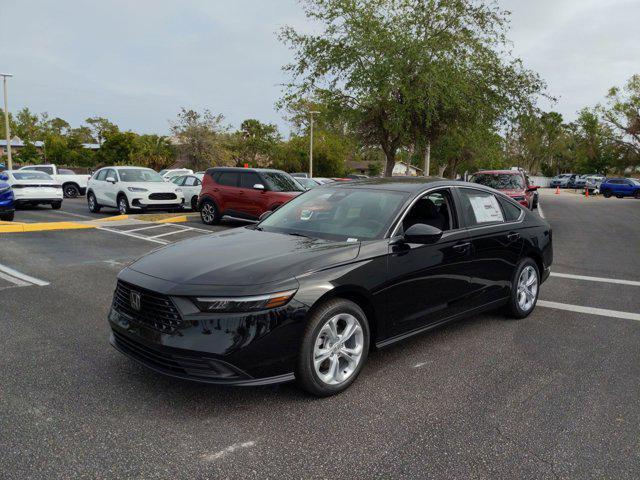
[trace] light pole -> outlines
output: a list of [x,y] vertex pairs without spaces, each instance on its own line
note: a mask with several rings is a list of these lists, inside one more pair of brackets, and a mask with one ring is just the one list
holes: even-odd
[[8,161],[7,165],[9,170],[12,170],[11,140],[10,137],[10,129],[8,113],[7,88],[7,78],[13,76],[12,74],[0,73],[3,78],[4,96],[4,111],[5,125],[7,145],[7,149]]
[[310,143],[309,166],[309,177],[312,178],[313,176],[313,135],[314,119],[314,115],[321,113],[318,111],[310,111]]

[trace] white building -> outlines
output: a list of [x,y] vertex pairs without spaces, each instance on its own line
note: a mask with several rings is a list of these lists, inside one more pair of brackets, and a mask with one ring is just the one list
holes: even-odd
[[423,170],[419,168],[412,165],[408,165],[402,161],[397,161],[394,166],[392,174],[394,176],[423,176]]

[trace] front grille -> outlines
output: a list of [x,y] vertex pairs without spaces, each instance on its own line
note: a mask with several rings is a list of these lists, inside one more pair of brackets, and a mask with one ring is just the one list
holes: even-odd
[[205,380],[230,380],[247,376],[243,373],[227,363],[194,355],[179,355],[148,347],[114,330],[112,332],[115,346],[123,352],[146,365],[162,372],[187,378]]
[[[167,296],[131,285],[122,281],[118,281],[114,296],[113,306],[115,310],[129,318],[133,321],[147,326],[164,333],[172,333],[183,324],[179,312],[171,299]],[[132,290],[140,294],[140,310],[133,309],[131,295]]]
[[177,199],[177,198],[176,194],[172,193],[152,193],[148,196],[150,200],[172,200]]

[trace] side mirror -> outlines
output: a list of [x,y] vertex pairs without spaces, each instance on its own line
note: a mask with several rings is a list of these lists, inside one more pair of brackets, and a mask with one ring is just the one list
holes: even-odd
[[253,187],[253,189],[260,190],[265,190],[265,188],[263,184],[254,184]]
[[107,176],[106,181],[111,183],[114,184],[116,183],[116,181],[114,177],[108,177]]
[[262,221],[269,217],[273,212],[274,211],[267,211],[265,212],[259,216],[259,221]]
[[408,228],[404,234],[404,238],[408,243],[427,244],[431,244],[437,242],[442,236],[443,232],[438,228],[430,225],[417,223]]
[[8,175],[4,173],[0,173],[0,181],[8,181],[9,179]]

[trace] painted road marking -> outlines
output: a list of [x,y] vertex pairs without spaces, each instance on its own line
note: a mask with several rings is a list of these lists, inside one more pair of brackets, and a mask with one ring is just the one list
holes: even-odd
[[589,276],[569,274],[555,272],[551,272],[551,276],[555,277],[571,279],[598,282],[618,284],[636,286],[640,286],[640,281],[634,281],[628,280]]
[[545,219],[546,218],[544,213],[541,207],[541,205],[539,201],[537,206],[538,212],[541,218]]
[[98,230],[105,231],[134,238],[140,239],[160,244],[165,245],[172,243],[167,241],[156,239],[142,235],[138,235],[130,233],[127,231],[117,230],[112,228],[102,227],[97,227]]
[[[0,264],[0,272],[4,274],[2,278],[11,282],[15,284],[20,284],[14,280],[18,279],[19,282],[24,282],[35,285],[40,286],[45,286],[49,285],[49,282],[32,277],[7,266]],[[13,277],[14,281],[8,278],[6,277]]]
[[606,309],[581,306],[548,301],[538,300],[537,305],[543,307],[580,313],[603,316],[614,318],[627,319],[629,320],[640,321],[640,314],[635,313],[618,311]]
[[138,228],[125,230],[124,231],[130,232],[134,232],[152,229],[164,227],[167,227],[167,225],[163,224],[159,225],[155,225]]
[[237,443],[229,446],[219,451],[212,454],[207,454],[200,456],[203,461],[211,462],[220,459],[237,450],[249,448],[256,446],[254,441],[250,441],[242,443]]

